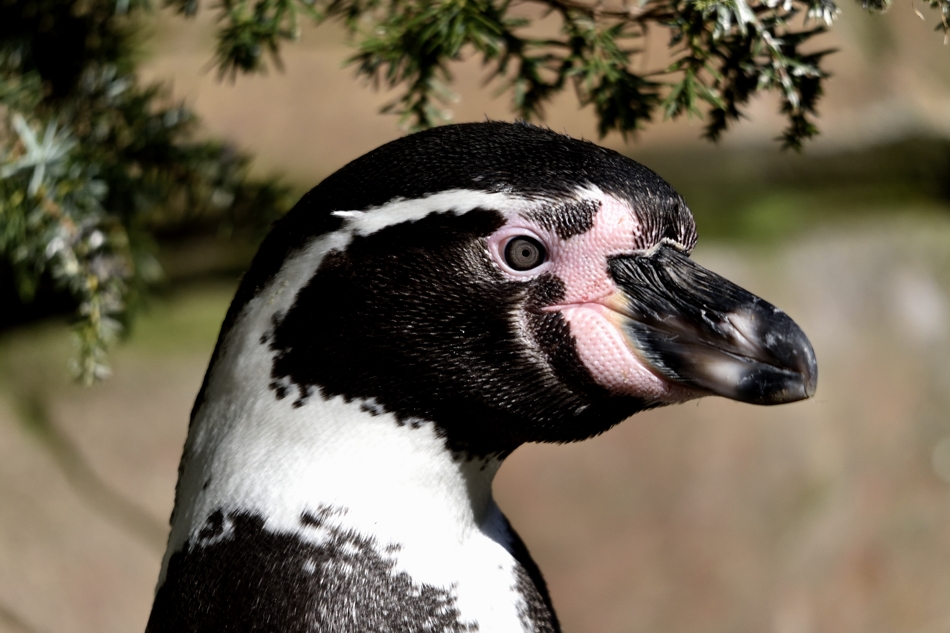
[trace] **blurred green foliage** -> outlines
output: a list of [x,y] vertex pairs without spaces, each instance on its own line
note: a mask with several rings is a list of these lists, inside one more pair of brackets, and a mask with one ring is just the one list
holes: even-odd
[[[159,85],[143,85],[136,76],[138,28],[151,15],[148,0],[0,0],[0,299],[24,306],[51,303],[73,312],[79,345],[74,372],[86,384],[106,376],[108,347],[129,324],[141,299],[163,273],[156,257],[158,243],[168,234],[221,233],[249,236],[243,249],[289,206],[289,191],[274,182],[248,179],[248,159],[224,144],[196,139],[198,123],[193,113]],[[357,46],[350,63],[376,86],[403,87],[402,95],[386,107],[410,129],[429,127],[444,119],[444,104],[452,97],[450,63],[472,54],[483,59],[491,78],[501,78],[518,116],[537,119],[553,96],[572,86],[581,102],[594,108],[601,133],[635,131],[654,117],[706,116],[705,136],[715,141],[740,116],[751,98],[761,91],[777,91],[788,124],[780,139],[786,147],[798,147],[817,132],[813,120],[826,74],[820,66],[828,51],[802,51],[839,13],[832,0],[653,0],[631,1],[529,0],[537,12],[519,10],[511,0],[222,0],[212,9],[218,13],[216,65],[223,77],[264,70],[268,57],[279,66],[279,46],[298,37],[302,21],[340,20]],[[666,32],[673,62],[655,69],[643,68],[643,39],[650,28]],[[555,17],[558,27],[555,35],[539,36],[536,22],[523,16]],[[938,28],[947,33],[950,0],[927,0],[942,18]],[[187,17],[199,12],[198,0],[164,0]],[[0,329],[12,313],[27,321],[35,315],[28,310],[3,312]],[[883,10],[886,0],[864,1],[868,10]],[[2,295],[6,284],[15,289],[13,298]]]
[[28,305],[45,287],[53,287],[74,311],[79,348],[73,368],[78,378],[87,383],[107,376],[106,351],[130,319],[144,290],[163,274],[155,257],[157,234],[210,224],[221,230],[261,231],[288,206],[287,191],[273,182],[255,182],[247,179],[247,159],[222,143],[195,140],[196,118],[183,104],[173,102],[161,85],[142,86],[135,75],[137,18],[145,7],[139,2],[73,2],[44,0],[0,2],[0,271],[13,279],[18,301]]
[[950,140],[935,138],[909,138],[869,147],[823,153],[774,152],[763,148],[694,148],[690,152],[654,150],[635,152],[634,157],[664,176],[685,198],[695,216],[702,240],[745,242],[773,247],[774,243],[805,232],[837,223],[844,225],[869,216],[893,217],[902,214],[945,217],[950,209]]
[[[780,138],[785,147],[800,148],[803,141],[817,134],[813,119],[827,73],[820,66],[829,50],[807,51],[813,38],[830,26],[840,11],[831,0],[485,0],[223,0],[218,4],[217,65],[222,76],[264,70],[268,55],[278,67],[280,44],[299,37],[301,19],[341,21],[358,49],[349,62],[376,87],[403,88],[403,94],[383,109],[400,115],[401,122],[411,130],[429,127],[448,118],[443,107],[452,99],[450,63],[472,54],[481,58],[490,79],[499,78],[512,97],[512,109],[524,119],[542,118],[544,106],[556,95],[572,85],[581,104],[594,107],[601,135],[617,130],[625,136],[642,127],[659,111],[665,118],[706,115],[705,136],[714,141],[740,117],[753,95],[768,90],[779,94],[787,125]],[[660,67],[645,69],[644,38],[650,29],[666,33],[673,62]],[[535,16],[555,16],[559,26],[557,35],[538,36],[525,5],[536,7]],[[949,34],[950,0],[927,0],[941,16],[937,29]],[[198,12],[197,0],[165,0],[186,16]],[[882,11],[890,0],[860,0],[866,11]]]

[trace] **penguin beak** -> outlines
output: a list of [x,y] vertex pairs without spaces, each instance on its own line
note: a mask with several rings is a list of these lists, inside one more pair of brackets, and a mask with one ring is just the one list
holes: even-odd
[[816,390],[817,366],[813,348],[799,326],[782,311],[749,292],[696,264],[683,252],[664,244],[647,254],[616,256],[608,260],[609,271],[619,290],[608,301],[618,320],[617,325],[631,350],[655,373],[673,382],[705,392],[744,402],[769,405],[793,402],[811,397]]

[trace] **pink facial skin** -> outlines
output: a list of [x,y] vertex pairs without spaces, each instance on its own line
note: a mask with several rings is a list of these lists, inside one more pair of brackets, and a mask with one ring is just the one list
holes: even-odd
[[[588,197],[601,203],[590,230],[566,239],[558,237],[554,231],[542,228],[538,223],[519,215],[512,216],[505,225],[488,238],[489,251],[494,261],[509,278],[526,281],[545,273],[552,273],[565,283],[565,296],[559,304],[545,309],[561,312],[569,324],[579,356],[595,380],[601,385],[615,392],[637,396],[656,403],[675,403],[703,395],[659,376],[640,359],[619,329],[623,317],[608,306],[617,302],[619,291],[608,272],[607,261],[610,256],[644,251],[636,245],[642,230],[634,212],[628,204],[598,190],[591,190]],[[514,271],[504,262],[504,248],[508,241],[517,235],[530,235],[546,246],[549,255],[546,263],[528,271]]]

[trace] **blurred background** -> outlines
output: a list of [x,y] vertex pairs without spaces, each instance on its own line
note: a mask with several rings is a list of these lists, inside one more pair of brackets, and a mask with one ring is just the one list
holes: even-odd
[[[908,2],[899,2],[885,16],[868,16],[851,3],[822,45],[841,49],[828,60],[832,75],[820,108],[821,137],[799,154],[779,151],[777,101],[755,100],[749,117],[715,146],[700,140],[700,121],[652,124],[636,138],[607,137],[602,143],[644,162],[684,194],[697,219],[701,241],[694,259],[781,307],[803,327],[815,346],[821,372],[817,395],[808,402],[766,409],[713,398],[636,416],[594,440],[567,446],[525,445],[504,464],[495,485],[497,500],[540,564],[566,632],[950,633],[950,50]],[[143,631],[151,604],[188,416],[231,296],[254,248],[209,232],[165,235],[161,254],[166,280],[113,358],[114,377],[87,389],[71,382],[66,366],[72,343],[64,318],[0,329],[0,632],[101,633]],[[283,48],[285,71],[221,82],[211,70],[214,22],[208,17],[188,22],[164,13],[152,23],[144,49],[144,76],[163,81],[204,119],[206,133],[253,155],[252,174],[278,175],[297,196],[348,161],[399,135],[396,119],[377,112],[392,97],[363,87],[342,64],[350,52],[343,33],[330,26],[305,31],[301,42]],[[506,98],[492,100],[480,65],[461,63],[455,68],[459,97],[454,120],[510,119]],[[597,138],[595,120],[568,94],[548,110],[547,125],[577,137]]]

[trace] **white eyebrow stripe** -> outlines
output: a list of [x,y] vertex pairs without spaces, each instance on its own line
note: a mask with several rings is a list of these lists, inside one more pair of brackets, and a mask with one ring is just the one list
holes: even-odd
[[393,225],[420,220],[433,213],[447,213],[462,214],[479,208],[499,211],[507,216],[513,213],[522,212],[536,205],[537,201],[507,193],[460,189],[453,189],[414,199],[397,198],[382,205],[364,210],[343,210],[333,211],[332,215],[343,218],[346,222],[343,229],[356,235],[367,236]]

